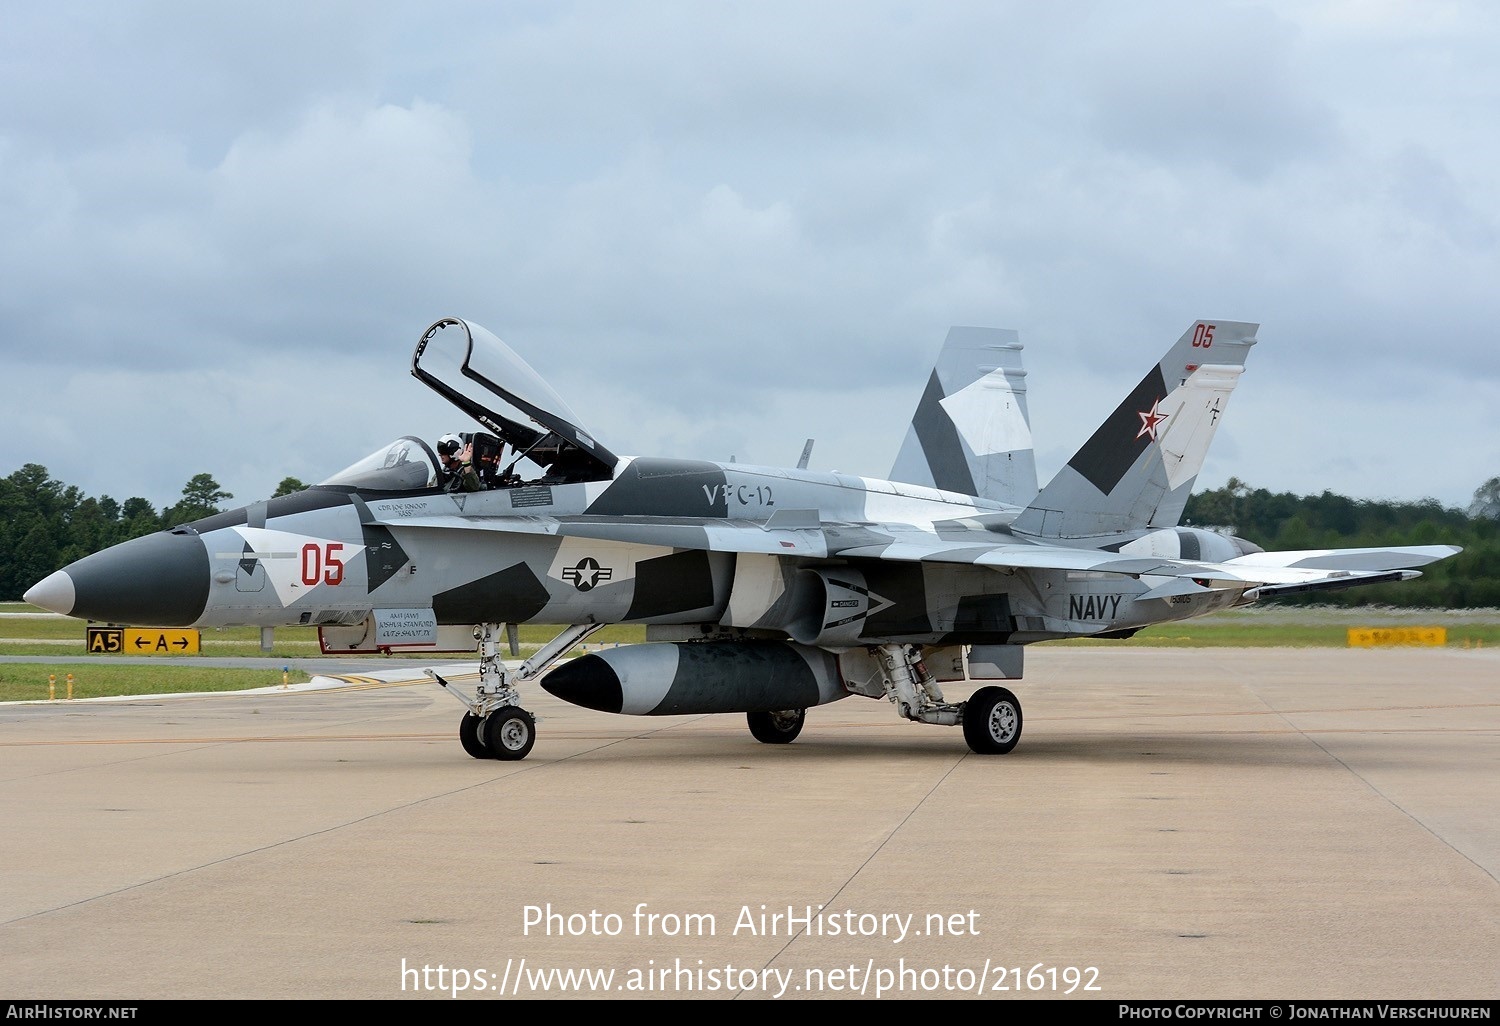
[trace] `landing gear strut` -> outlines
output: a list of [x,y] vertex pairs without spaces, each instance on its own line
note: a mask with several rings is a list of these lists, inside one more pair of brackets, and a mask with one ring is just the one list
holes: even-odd
[[927,670],[919,647],[888,644],[874,647],[870,651],[880,671],[880,682],[887,697],[903,717],[920,722],[947,725],[962,725],[966,742],[975,754],[1007,754],[1017,745],[1022,729],[1021,703],[1010,690],[997,686],[980,687],[966,702],[955,705],[946,701],[938,683]]
[[[477,759],[521,760],[529,754],[536,740],[535,717],[522,708],[516,685],[537,678],[572,647],[604,625],[599,623],[572,625],[551,640],[513,672],[507,669],[498,657],[499,623],[483,623],[474,628],[480,656],[479,683],[472,698],[465,695],[444,678],[429,669],[424,671],[468,709],[459,726],[459,740],[466,753]],[[513,653],[515,638],[511,637]]]

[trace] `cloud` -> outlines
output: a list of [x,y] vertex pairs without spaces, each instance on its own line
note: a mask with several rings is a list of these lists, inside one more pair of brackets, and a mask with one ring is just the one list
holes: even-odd
[[[171,2],[110,9],[80,24],[48,4],[19,3],[0,42],[0,89],[23,99],[0,112],[0,337],[11,372],[0,391],[20,411],[0,445],[3,463],[39,462],[83,490],[172,500],[189,475],[207,469],[240,498],[269,490],[285,475],[320,478],[402,431],[459,427],[405,371],[417,336],[441,315],[467,316],[507,339],[617,451],[794,462],[805,436],[819,437],[813,464],[878,475],[889,467],[922,380],[951,323],[1019,328],[1027,354],[1042,475],[1064,461],[1109,404],[1197,316],[1261,321],[1261,341],[1203,480],[1238,449],[1237,476],[1275,490],[1339,479],[1351,495],[1426,495],[1463,505],[1497,458],[1471,440],[1500,436],[1488,397],[1498,380],[1496,140],[1491,125],[1497,19],[1483,5],[1181,4],[1139,10],[1106,4],[442,4],[272,5],[247,13]],[[93,457],[86,436],[150,450],[161,474]],[[1349,469],[1308,476],[1307,439],[1322,432]],[[43,58],[67,44],[70,67]]]

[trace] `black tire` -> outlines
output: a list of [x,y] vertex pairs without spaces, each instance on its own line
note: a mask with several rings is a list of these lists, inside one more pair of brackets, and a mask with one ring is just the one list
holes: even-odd
[[1022,712],[1020,702],[1008,689],[997,686],[988,686],[977,690],[963,706],[963,729],[966,741],[971,750],[978,754],[1005,754],[1010,752],[1018,742],[1022,729]]
[[517,707],[507,706],[494,711],[486,719],[483,726],[483,735],[486,741],[490,757],[505,761],[513,761],[523,759],[530,753],[535,741],[535,722],[531,714]]
[[799,734],[805,722],[806,709],[794,709],[790,710],[748,712],[747,720],[750,731],[757,740],[767,744],[786,744],[792,742]]
[[462,746],[468,755],[476,759],[489,759],[493,757],[481,733],[480,726],[483,720],[472,712],[465,714],[460,723],[459,732],[459,738]]

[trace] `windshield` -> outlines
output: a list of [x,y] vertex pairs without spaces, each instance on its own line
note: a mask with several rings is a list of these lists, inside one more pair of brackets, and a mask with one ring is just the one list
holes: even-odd
[[484,426],[510,448],[514,458],[522,457],[545,470],[545,479],[552,482],[608,479],[618,459],[592,437],[566,402],[522,358],[486,329],[456,318],[446,318],[430,326],[416,346],[411,373]]
[[438,485],[439,474],[436,456],[423,440],[413,436],[402,436],[320,483],[392,492],[431,489]]

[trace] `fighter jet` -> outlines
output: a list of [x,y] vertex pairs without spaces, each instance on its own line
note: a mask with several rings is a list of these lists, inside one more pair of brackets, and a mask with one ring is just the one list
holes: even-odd
[[[326,652],[465,649],[477,653],[478,683],[471,694],[429,669],[428,673],[466,706],[457,736],[473,758],[524,759],[537,737],[519,690],[534,681],[553,696],[589,708],[630,715],[744,713],[752,736],[771,745],[794,741],[810,708],[853,697],[886,701],[904,719],[959,727],[974,753],[1010,753],[1022,734],[1022,704],[1007,685],[1022,678],[1025,645],[1063,638],[1127,638],[1146,626],[1251,603],[1271,595],[1412,579],[1420,567],[1460,551],[1449,545],[1271,552],[1226,533],[1179,525],[1181,514],[1260,326],[1225,320],[1196,320],[1132,389],[1046,487],[1038,490],[1021,347],[1014,331],[952,328],[919,401],[889,479],[708,461],[618,456],[603,445],[544,379],[494,334],[469,321],[445,317],[421,334],[410,371],[480,426],[463,440],[482,488],[463,492],[430,441],[403,435],[315,486],[121,544],[78,560],[30,588],[26,601],[71,616],[122,625],[314,627]],[[555,638],[514,669],[500,658],[500,637],[524,622],[563,626]],[[644,624],[646,641],[560,659],[605,624]],[[950,702],[943,686],[969,694]]]

